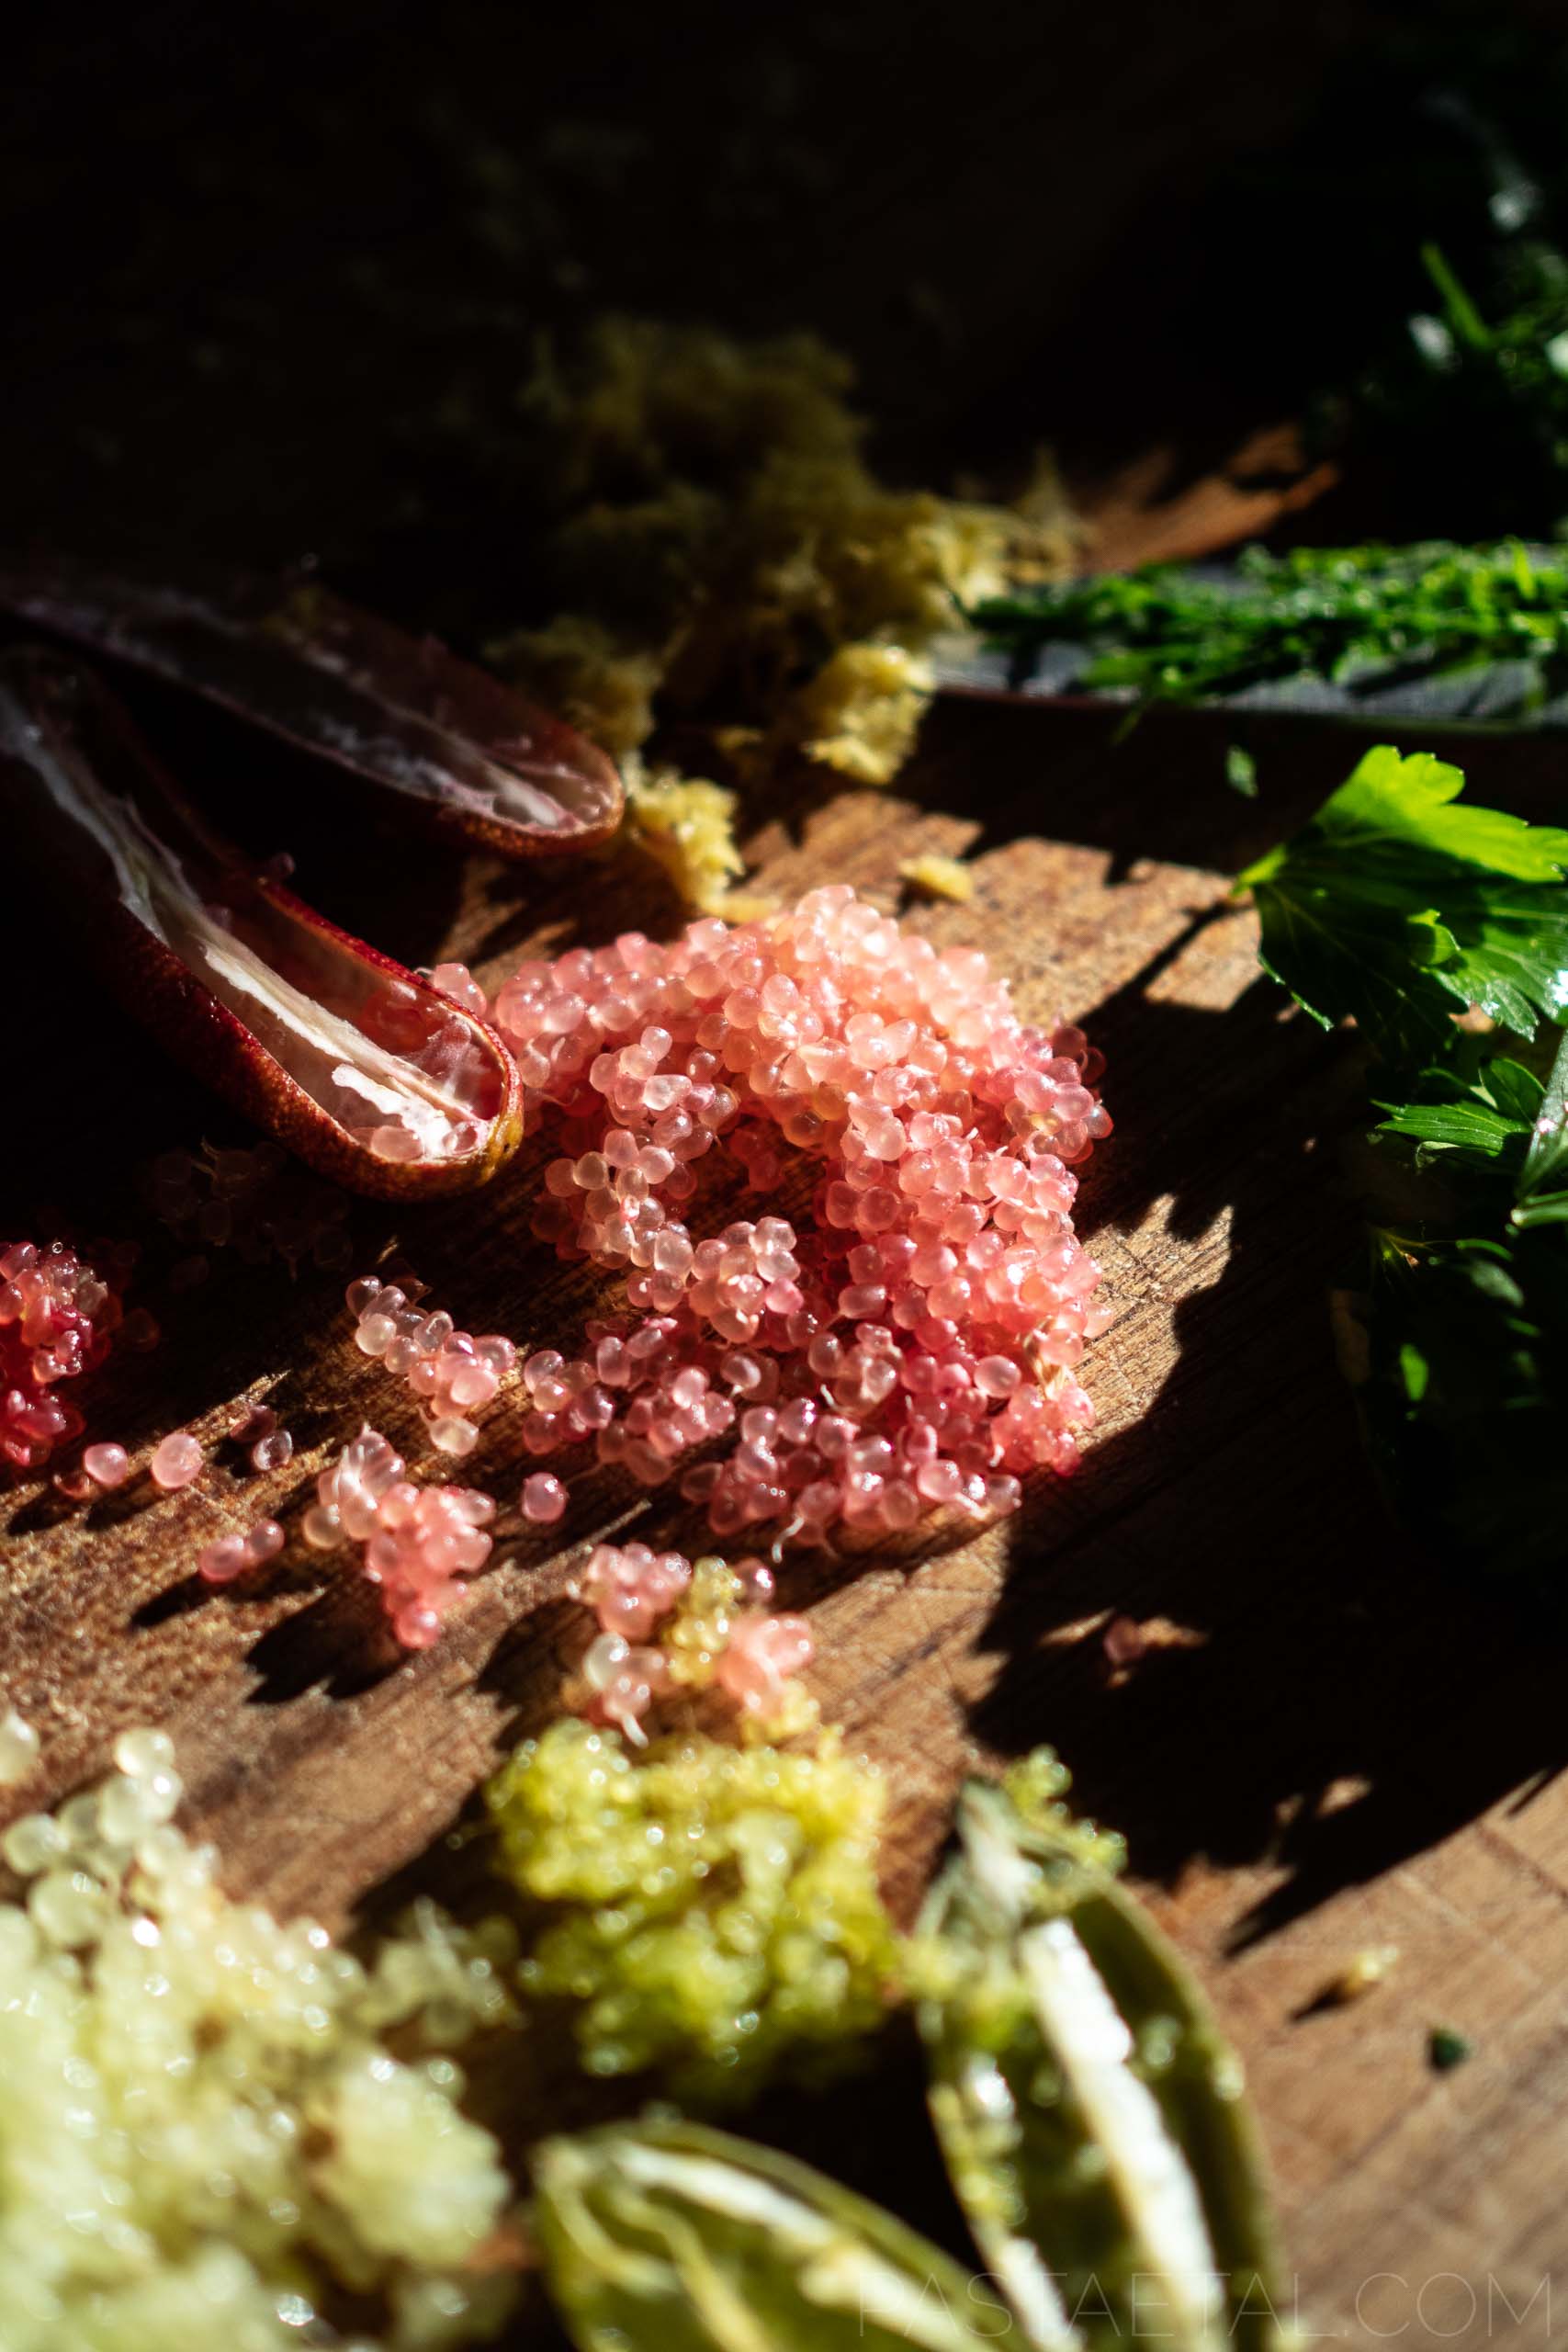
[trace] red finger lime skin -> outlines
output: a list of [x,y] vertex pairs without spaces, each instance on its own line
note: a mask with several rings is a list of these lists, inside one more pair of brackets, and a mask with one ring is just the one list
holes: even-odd
[[[255,873],[198,818],[150,753],[118,701],[88,670],[49,650],[23,647],[0,660],[0,780],[9,823],[37,888],[53,898],[108,990],[167,1052],[321,1175],[358,1193],[401,1200],[467,1191],[487,1181],[516,1148],[522,1134],[521,1086],[511,1053],[491,1024],[379,951],[333,924],[277,881]],[[420,1102],[430,1136],[406,1157],[389,1158],[300,1076],[336,1058],[343,1069],[389,1072]],[[300,1043],[264,996],[258,1011],[273,1031],[270,1044],[193,964],[230,933],[248,974],[276,984],[299,1023],[317,1010],[331,1026]]]
[[592,847],[615,831],[625,808],[621,778],[608,756],[567,725],[428,636],[415,637],[348,604],[311,580],[271,581],[214,571],[152,580],[130,567],[101,565],[53,553],[0,555],[0,605],[41,629],[155,675],[397,795],[442,828],[507,858],[527,860]]

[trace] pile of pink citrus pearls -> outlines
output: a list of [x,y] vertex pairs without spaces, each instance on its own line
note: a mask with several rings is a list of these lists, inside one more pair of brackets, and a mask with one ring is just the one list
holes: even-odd
[[[525,1445],[541,1458],[581,1441],[651,1488],[694,1448],[723,1446],[686,1470],[681,1487],[720,1536],[773,1522],[779,1541],[824,1542],[840,1525],[873,1532],[907,1529],[932,1509],[994,1517],[1017,1508],[1021,1474],[1038,1465],[1069,1473],[1093,1409],[1073,1373],[1111,1313],[1092,1299],[1100,1271],[1073,1233],[1076,1172],[1111,1125],[1095,1088],[1102,1063],[1075,1027],[1027,1027],[978,951],[935,948],[838,886],[814,891],[791,910],[737,928],[703,919],[668,946],[628,933],[608,948],[525,963],[499,990],[492,1015],[517,1057],[531,1125],[558,1119],[563,1153],[548,1166],[535,1227],[561,1252],[624,1273],[637,1320],[590,1325],[588,1351],[574,1362],[545,1350],[526,1361]],[[732,1181],[737,1163],[752,1193],[810,1195],[805,1213],[738,1220],[701,1241],[687,1224],[701,1190]]]
[[334,1548],[344,1537],[364,1544],[363,1573],[378,1590],[395,1636],[406,1649],[429,1648],[439,1636],[443,1615],[467,1590],[462,1577],[484,1566],[493,1541],[485,1530],[496,1511],[491,1498],[475,1490],[449,1486],[420,1488],[403,1477],[404,1463],[383,1435],[366,1426],[317,1480],[318,1502],[305,1514],[301,1530],[306,1541],[318,1550]]
[[55,1393],[58,1385],[95,1367],[107,1353],[123,1314],[114,1283],[124,1269],[117,1266],[107,1280],[61,1240],[41,1247],[23,1240],[0,1252],[0,1459],[18,1470],[31,1470],[45,1462],[55,1448],[80,1434],[85,1425],[82,1414]]
[[367,1274],[348,1285],[345,1301],[355,1318],[355,1344],[404,1382],[423,1405],[428,1419],[431,1442],[446,1454],[460,1458],[472,1451],[478,1435],[468,1416],[491,1401],[517,1360],[514,1345],[500,1334],[479,1337],[457,1329],[449,1313],[423,1311],[397,1285]]
[[[658,1700],[678,1684],[668,1651],[650,1645],[650,1636],[693,1586],[693,1564],[679,1552],[658,1553],[635,1542],[624,1546],[596,1545],[570,1590],[595,1614],[602,1631],[581,1661],[587,1714],[614,1725],[639,1745],[643,1743],[642,1719]],[[759,1559],[748,1557],[728,1571],[744,1605],[732,1611],[720,1608],[701,1636],[716,1649],[708,1679],[745,1713],[765,1718],[777,1714],[789,1681],[812,1658],[814,1644],[807,1621],[795,1615],[771,1615],[763,1605],[774,1591],[772,1571]]]

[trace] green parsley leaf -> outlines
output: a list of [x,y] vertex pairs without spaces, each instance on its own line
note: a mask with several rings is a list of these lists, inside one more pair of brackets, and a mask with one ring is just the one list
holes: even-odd
[[1327,839],[1342,845],[1347,853],[1385,854],[1388,849],[1423,848],[1492,873],[1536,883],[1558,882],[1568,864],[1568,831],[1530,824],[1521,818],[1460,801],[1465,783],[1462,771],[1426,752],[1404,756],[1390,745],[1370,750],[1347,782],[1320,810],[1313,824]]
[[1508,1238],[1430,1242],[1377,1235],[1369,1321],[1371,1375],[1358,1394],[1372,1458],[1402,1518],[1436,1555],[1460,1567],[1535,1588],[1562,1604],[1561,1574],[1568,1551],[1562,1522],[1561,1432],[1568,1408],[1568,1250],[1560,1231],[1540,1231]]
[[1405,756],[1383,745],[1373,750],[1304,829],[1241,875],[1237,888],[1251,888],[1260,918],[1263,965],[1324,1027],[1354,1017],[1390,1060],[1420,1064],[1452,1042],[1454,1016],[1472,1003],[1523,1037],[1533,1036],[1538,1019],[1568,1017],[1568,830],[1531,826],[1502,812],[1461,803],[1462,772],[1426,752]]
[[1505,1172],[1512,1182],[1521,1170],[1542,1102],[1543,1083],[1531,1071],[1505,1056],[1489,1057],[1473,1078],[1466,1079],[1458,1070],[1437,1068],[1421,1073],[1421,1098],[1397,1105],[1381,1104],[1389,1114],[1376,1132],[1404,1136],[1417,1143],[1417,1163],[1444,1159],[1472,1169]]
[[1568,1222],[1568,1036],[1565,1033],[1551,1074],[1535,1112],[1531,1137],[1520,1175],[1513,1222],[1520,1227]]

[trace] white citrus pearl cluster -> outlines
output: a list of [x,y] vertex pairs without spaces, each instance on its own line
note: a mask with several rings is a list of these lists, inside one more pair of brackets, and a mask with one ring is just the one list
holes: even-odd
[[507,2283],[473,2259],[494,2231],[511,2193],[494,2141],[459,2110],[463,2076],[444,2048],[508,2008],[501,1980],[508,1954],[458,1930],[428,1905],[366,1964],[306,1919],[285,1925],[221,1894],[210,1849],[194,1846],[172,1823],[182,1792],[166,1736],[141,1730],[121,1736],[111,1777],[57,1809],[15,1818],[0,1840],[11,1892],[0,1904],[0,2339],[7,2352],[276,2352],[330,2342],[342,2352],[428,2352],[490,2340],[504,2319]]

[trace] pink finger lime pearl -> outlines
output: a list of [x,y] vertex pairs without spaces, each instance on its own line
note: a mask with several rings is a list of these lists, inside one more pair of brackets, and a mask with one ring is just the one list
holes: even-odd
[[438,964],[430,973],[431,986],[481,1019],[489,1019],[488,998],[465,964],[455,962]]
[[[541,1350],[525,1363],[524,1447],[539,1460],[579,1443],[650,1488],[675,1477],[720,1537],[771,1524],[777,1541],[827,1542],[837,1528],[897,1532],[935,1510],[993,1518],[1016,1509],[1026,1471],[1071,1472],[1093,1408],[1075,1373],[1111,1315],[1093,1296],[1100,1273],[1073,1232],[1077,1172],[1112,1125],[1096,1091],[1102,1061],[1074,1026],[1026,1026],[978,951],[934,948],[840,887],[813,892],[791,911],[734,929],[705,918],[667,947],[629,933],[606,948],[525,964],[499,990],[494,1017],[518,1057],[531,1124],[558,1121],[564,1150],[547,1169],[535,1227],[568,1259],[586,1258],[625,1277],[630,1317],[592,1325],[579,1356]],[[688,1205],[725,1159],[763,1196],[814,1187],[807,1217],[765,1214],[698,1239]]]
[[214,1584],[227,1583],[276,1556],[285,1544],[284,1531],[276,1521],[265,1518],[254,1523],[245,1534],[220,1538],[205,1546],[197,1555],[197,1571],[203,1580]]
[[558,1478],[548,1473],[536,1473],[525,1480],[521,1494],[522,1516],[532,1524],[553,1525],[564,1515],[568,1499],[565,1488]]
[[517,1360],[513,1343],[498,1334],[478,1337],[456,1329],[451,1315],[413,1305],[401,1288],[367,1274],[347,1286],[346,1302],[355,1318],[355,1345],[404,1382],[419,1400],[426,1415],[431,1439],[438,1450],[457,1458],[471,1452],[478,1439],[468,1417],[492,1401]]
[[154,1484],[163,1491],[175,1491],[190,1484],[199,1474],[205,1458],[201,1444],[186,1431],[176,1431],[164,1438],[154,1451],[149,1464],[149,1471]]
[[228,1435],[237,1442],[250,1446],[273,1434],[278,1427],[278,1416],[275,1409],[255,1400],[247,1400],[236,1408],[228,1426]]
[[122,1485],[130,1474],[130,1463],[125,1448],[115,1442],[104,1442],[88,1446],[83,1453],[82,1465],[88,1477],[101,1489],[111,1490]]
[[601,1630],[581,1660],[580,1711],[613,1724],[638,1746],[646,1740],[643,1720],[664,1694],[675,1690],[716,1687],[748,1716],[788,1726],[788,1710],[803,1699],[792,1682],[813,1656],[814,1643],[804,1618],[771,1615],[763,1605],[773,1594],[773,1572],[759,1559],[742,1559],[730,1566],[714,1556],[694,1563],[677,1552],[659,1554],[635,1542],[624,1546],[596,1545],[569,1591],[593,1612]]
[[467,1589],[462,1578],[485,1565],[493,1540],[484,1532],[495,1513],[492,1498],[474,1490],[449,1486],[419,1488],[403,1477],[403,1462],[385,1438],[367,1426],[318,1478],[318,1503],[306,1514],[301,1532],[312,1547],[328,1550],[346,1536],[364,1544],[363,1573],[378,1591],[394,1634],[404,1648],[427,1648],[438,1638],[444,1615]]
[[744,1713],[768,1716],[777,1712],[790,1677],[799,1672],[812,1659],[815,1645],[810,1630],[805,1619],[791,1615],[771,1616],[754,1610],[737,1618],[715,1674],[717,1686],[737,1702]]
[[648,1546],[636,1543],[624,1546],[596,1545],[570,1589],[573,1597],[593,1611],[603,1631],[630,1642],[645,1642],[691,1582],[691,1563],[678,1552],[654,1554]]
[[124,1319],[118,1296],[131,1253],[112,1244],[94,1251],[108,1270],[103,1276],[61,1240],[44,1246],[21,1241],[0,1250],[0,1464],[23,1472],[41,1465],[57,1447],[82,1433],[84,1415],[59,1394],[60,1385],[94,1368],[108,1351],[112,1337]]
[[602,1634],[591,1645],[582,1661],[581,1679],[589,1713],[594,1719],[613,1724],[637,1746],[647,1745],[641,1720],[669,1687],[668,1664],[661,1650],[630,1645],[617,1634]]

